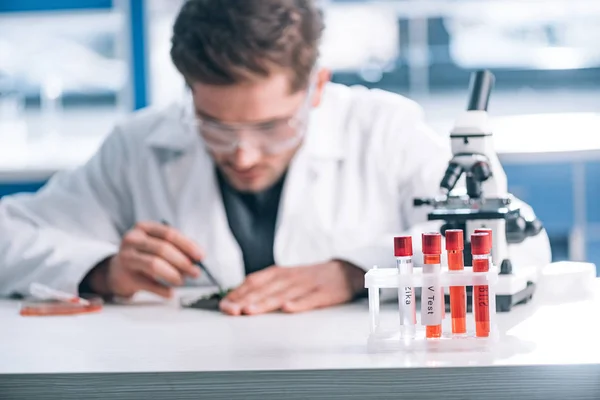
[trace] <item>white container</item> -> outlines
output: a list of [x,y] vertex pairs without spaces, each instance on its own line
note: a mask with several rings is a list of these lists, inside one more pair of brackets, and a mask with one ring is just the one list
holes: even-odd
[[536,297],[543,299],[545,303],[552,304],[560,304],[569,302],[586,301],[594,298],[596,290],[596,265],[592,263],[578,262],[555,262],[544,267],[536,291]]

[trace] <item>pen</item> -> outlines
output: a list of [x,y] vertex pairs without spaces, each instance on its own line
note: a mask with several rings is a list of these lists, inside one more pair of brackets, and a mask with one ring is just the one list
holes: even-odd
[[[220,292],[223,292],[223,289],[219,282],[214,278],[207,268],[201,261],[197,260],[192,260],[194,264],[200,268],[206,275],[213,284],[217,286]],[[165,220],[161,220],[161,223],[166,226],[172,226]]]
[[89,301],[78,296],[75,296],[68,293],[53,289],[47,286],[43,285],[39,283],[34,282],[30,284],[29,290],[32,296],[42,300],[53,300],[86,306],[90,305]]

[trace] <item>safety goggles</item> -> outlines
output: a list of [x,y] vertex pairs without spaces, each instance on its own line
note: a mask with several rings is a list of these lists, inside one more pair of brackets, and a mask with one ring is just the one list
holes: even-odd
[[299,144],[305,134],[308,124],[314,85],[311,79],[311,83],[307,89],[305,98],[293,116],[265,123],[249,124],[227,124],[207,119],[196,115],[186,118],[185,122],[193,127],[200,135],[209,151],[220,154],[232,154],[239,148],[255,148],[266,154],[276,154],[293,148]]

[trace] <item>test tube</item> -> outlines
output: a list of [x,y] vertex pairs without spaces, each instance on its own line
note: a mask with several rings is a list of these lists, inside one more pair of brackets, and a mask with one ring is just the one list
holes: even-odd
[[[490,332],[490,310],[489,287],[486,285],[473,285],[473,307],[476,326],[476,337],[488,337]],[[491,248],[490,247],[489,232],[471,234],[471,248],[473,263],[473,272],[488,272],[489,270]]]
[[479,228],[474,230],[474,233],[488,233],[489,235],[489,239],[488,237],[489,242],[490,254],[490,265],[493,264],[493,256],[492,252],[493,248],[493,242],[492,229],[488,228]]
[[[414,337],[416,329],[416,311],[414,289],[412,286],[404,286],[398,288],[398,296],[400,315],[400,321],[403,337]],[[394,252],[396,259],[396,264],[400,275],[413,275],[413,249],[411,236],[400,236],[394,238]]]
[[[450,305],[452,324],[452,334],[466,334],[466,288],[463,286],[451,286],[449,290],[450,292]],[[447,256],[448,256],[448,267],[450,271],[460,271],[464,270],[464,259],[463,255],[464,245],[464,240],[463,231],[459,229],[450,229],[445,231]]]
[[[441,337],[442,331],[442,322],[443,292],[438,279],[424,279],[421,295],[421,324],[426,326],[426,338],[437,338]],[[424,233],[422,236],[422,249],[424,257],[423,275],[438,275],[441,271],[441,234],[437,233]]]
[[[489,241],[490,256],[489,257],[489,265],[491,268],[494,264],[494,260],[493,241],[492,229],[488,228],[480,228],[474,230],[474,233],[488,233],[489,235],[488,239]],[[490,305],[489,305],[492,310],[495,310],[496,305],[496,301],[495,294],[491,294],[493,295],[490,295]]]

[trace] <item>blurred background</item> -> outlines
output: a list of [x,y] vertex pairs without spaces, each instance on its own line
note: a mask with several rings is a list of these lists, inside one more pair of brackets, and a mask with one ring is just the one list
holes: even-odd
[[[533,206],[551,236],[555,260],[586,260],[600,264],[600,49],[600,0],[332,0],[322,1],[327,23],[321,62],[333,69],[333,81],[386,89],[413,98],[424,106],[429,123],[442,135],[449,133],[455,117],[466,107],[469,74],[473,69],[489,68],[497,75],[489,111],[493,118],[496,145],[508,176],[509,190]],[[37,190],[53,173],[80,165],[92,155],[115,122],[137,109],[166,104],[182,95],[184,87],[169,59],[170,29],[182,0],[0,0],[0,195]]]

